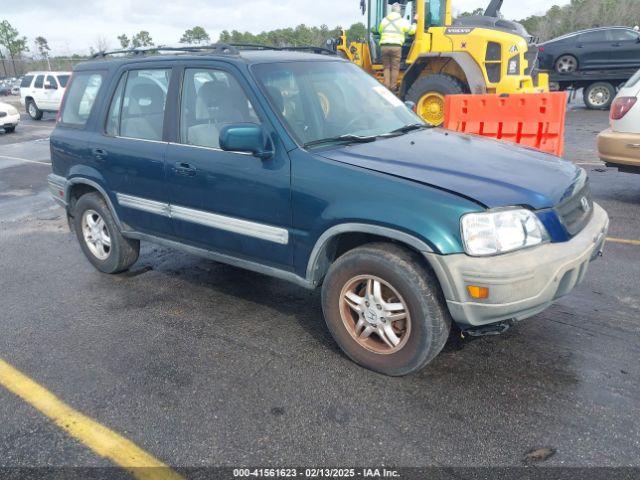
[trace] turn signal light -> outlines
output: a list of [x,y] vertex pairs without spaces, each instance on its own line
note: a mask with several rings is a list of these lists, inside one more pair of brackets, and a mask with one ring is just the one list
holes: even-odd
[[473,285],[468,285],[467,288],[469,294],[472,298],[477,299],[487,299],[489,296],[489,289],[486,287],[477,286]]
[[618,120],[623,118],[631,108],[635,105],[637,101],[637,97],[620,97],[616,98],[612,105],[611,109],[610,118],[613,120]]

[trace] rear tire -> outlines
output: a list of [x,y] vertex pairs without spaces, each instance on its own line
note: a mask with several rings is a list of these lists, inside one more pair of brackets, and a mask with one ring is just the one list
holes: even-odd
[[[379,243],[359,247],[339,257],[330,268],[322,288],[322,305],[326,323],[333,337],[348,357],[363,367],[389,376],[403,376],[418,371],[432,361],[445,345],[451,329],[451,319],[437,280],[433,273],[422,264],[422,259],[416,254],[393,244]],[[376,290],[375,281],[380,286]]]
[[29,116],[34,120],[41,120],[43,116],[43,112],[38,108],[34,100],[30,99],[29,101],[28,99],[26,106],[26,110]]
[[434,74],[421,77],[415,81],[409,90],[405,99],[416,104],[416,112],[428,123],[435,126],[441,126],[444,122],[444,98],[448,95],[453,95],[466,93],[465,85],[455,77],[445,74]]
[[608,110],[610,107],[617,93],[615,87],[611,83],[605,82],[596,82],[583,89],[583,97],[586,107],[593,110]]
[[73,211],[73,224],[78,240],[85,255],[95,268],[104,273],[111,274],[119,273],[127,270],[138,260],[140,245],[139,241],[123,237],[104,199],[97,193],[89,193],[84,195],[77,201]]
[[568,74],[576,72],[578,70],[579,66],[577,58],[572,55],[567,54],[559,57],[556,61],[554,67],[555,71],[560,74]]

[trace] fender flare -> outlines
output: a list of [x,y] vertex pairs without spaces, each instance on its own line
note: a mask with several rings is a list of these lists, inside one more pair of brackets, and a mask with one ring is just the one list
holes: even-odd
[[73,177],[68,180],[65,191],[65,200],[68,206],[67,210],[69,214],[70,196],[69,194],[73,186],[80,184],[88,185],[98,191],[105,201],[117,225],[121,232],[125,231],[114,206],[109,196],[101,185],[95,181],[84,177]]
[[316,242],[307,263],[306,278],[313,286],[318,285],[329,264],[328,258],[326,254],[333,240],[338,236],[345,233],[363,233],[375,235],[398,241],[409,246],[422,253],[434,253],[432,247],[422,240],[408,233],[390,228],[372,224],[362,223],[342,223],[325,230]]
[[454,61],[458,64],[465,74],[469,88],[471,94],[483,94],[487,91],[485,78],[481,69],[469,53],[463,52],[451,52],[449,53],[429,53],[421,54],[406,71],[403,80],[402,89],[403,97],[408,92],[410,85],[418,78],[420,73],[429,60],[433,58],[439,58],[450,59]]

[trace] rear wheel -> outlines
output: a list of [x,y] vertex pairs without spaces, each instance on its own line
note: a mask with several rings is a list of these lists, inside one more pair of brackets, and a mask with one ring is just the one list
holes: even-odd
[[611,84],[607,82],[596,82],[585,88],[583,94],[584,103],[589,109],[600,110],[608,110],[610,107],[616,95],[616,88]]
[[422,77],[415,81],[407,93],[406,99],[415,103],[417,114],[428,123],[435,126],[439,126],[444,123],[445,103],[445,96],[465,93],[465,87],[458,79],[450,75],[442,74],[435,74]]
[[31,99],[27,101],[26,109],[29,116],[34,120],[41,120],[43,115],[43,113],[37,106],[34,100]]
[[557,73],[564,74],[572,73],[578,71],[578,60],[572,55],[563,55],[559,57],[555,64],[555,69]]
[[106,203],[98,193],[89,193],[82,196],[76,203],[73,213],[73,225],[79,242],[83,251],[90,262],[101,272],[112,274],[128,270],[138,259],[140,246],[139,241],[123,237]]
[[331,266],[323,284],[322,295],[323,311],[328,328],[343,351],[354,361],[364,367],[390,376],[402,376],[418,371],[435,358],[445,344],[451,328],[451,320],[437,281],[433,274],[424,267],[416,254],[392,244],[373,244],[357,248],[343,255]]

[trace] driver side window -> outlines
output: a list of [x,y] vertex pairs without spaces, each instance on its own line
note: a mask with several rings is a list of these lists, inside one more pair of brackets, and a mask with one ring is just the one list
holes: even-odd
[[184,144],[219,149],[219,135],[223,125],[235,123],[260,123],[259,119],[252,104],[239,83],[232,75],[222,70],[206,69],[186,69],[183,84],[180,119],[180,141]]

